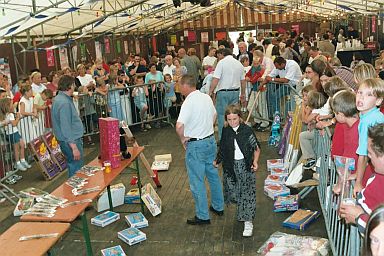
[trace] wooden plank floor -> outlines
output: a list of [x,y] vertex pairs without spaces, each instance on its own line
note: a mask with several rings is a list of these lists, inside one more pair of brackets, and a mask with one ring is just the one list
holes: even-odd
[[[254,237],[242,238],[243,223],[237,222],[236,217],[236,207],[232,205],[226,206],[224,216],[211,215],[211,225],[203,226],[191,226],[186,224],[186,219],[194,215],[193,199],[189,187],[188,178],[184,163],[184,150],[180,144],[174,129],[170,127],[159,129],[153,129],[146,133],[135,134],[140,144],[146,146],[145,154],[151,163],[155,155],[159,154],[172,153],[173,161],[169,171],[160,173],[160,179],[163,187],[157,190],[163,202],[163,214],[153,218],[147,210],[145,214],[149,222],[149,227],[142,229],[147,235],[147,240],[137,245],[129,246],[117,238],[117,232],[128,227],[124,220],[124,213],[119,221],[104,228],[89,225],[94,254],[101,255],[100,250],[104,248],[120,244],[128,255],[256,255],[256,251],[273,232],[280,231],[288,233],[326,237],[325,227],[322,217],[314,223],[304,233],[281,227],[281,222],[290,215],[286,213],[272,213],[273,201],[263,194],[263,183],[266,176],[266,159],[277,157],[275,148],[268,147],[265,142],[268,135],[264,134],[257,135],[262,142],[262,152],[259,164],[260,170],[257,174],[257,215],[254,221]],[[85,255],[85,247],[81,233],[71,230],[55,247],[56,255]],[[303,201],[302,208],[320,210],[316,192],[312,192],[308,198]],[[123,182],[128,190],[132,187],[129,183],[132,175],[125,174],[120,176],[116,183]],[[18,219],[14,217],[9,217],[1,224],[0,233]],[[125,205],[115,209],[119,211],[126,211],[139,210],[139,206]],[[95,210],[88,210],[87,215],[88,219],[98,214]],[[141,166],[141,173],[144,183],[149,181]],[[77,220],[73,225],[80,226],[81,222]]]

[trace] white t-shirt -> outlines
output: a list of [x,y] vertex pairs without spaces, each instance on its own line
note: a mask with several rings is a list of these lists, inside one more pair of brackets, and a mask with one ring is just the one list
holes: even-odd
[[93,79],[92,75],[88,74],[84,74],[86,75],[82,77],[80,75],[76,77],[79,79],[79,80],[82,86],[88,86],[91,81],[95,84],[96,84],[94,79]]
[[[204,58],[202,63],[202,67],[203,66],[207,65],[213,67],[217,59],[215,56],[207,56],[205,57]],[[204,70],[204,75],[206,76],[208,74],[208,70]]]
[[269,76],[271,77],[275,77],[279,76],[281,78],[285,78],[289,80],[289,82],[287,82],[293,86],[296,86],[301,79],[302,73],[300,67],[295,60],[286,60],[286,64],[285,69],[281,70],[276,68],[272,70],[272,71]]
[[[234,140],[235,152],[234,159],[237,160],[245,159],[244,158],[244,156],[241,151],[236,140],[236,139]],[[238,125],[237,127],[231,129],[233,129],[236,133],[239,127]]]
[[217,86],[218,90],[227,89],[239,89],[241,86],[241,81],[245,79],[244,70],[244,68],[242,64],[237,60],[230,55],[228,55],[218,62],[213,77],[219,79],[219,81]]
[[37,95],[35,94],[40,93],[46,89],[46,86],[43,84],[38,85],[34,83],[32,83],[31,88],[32,86],[33,95]]
[[173,65],[170,66],[166,65],[163,67],[163,75],[168,74],[170,74],[173,79],[173,69],[175,69],[175,66]]
[[332,113],[330,106],[330,99],[329,97],[327,101],[320,109],[316,109],[312,110],[312,113],[317,114],[321,115],[319,116],[324,116],[328,115]]
[[10,122],[15,120],[15,117],[13,113],[9,113],[7,114],[5,119],[6,123],[10,123],[7,125],[6,134],[8,135],[18,132],[18,130],[17,126],[13,126]]
[[184,124],[184,137],[196,138],[200,139],[208,136],[214,133],[213,125],[216,114],[216,110],[213,104],[211,97],[197,90],[190,93],[186,98],[181,107],[180,113],[177,122]]

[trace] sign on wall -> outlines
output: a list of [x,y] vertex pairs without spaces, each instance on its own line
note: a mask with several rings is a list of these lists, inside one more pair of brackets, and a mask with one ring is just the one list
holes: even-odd
[[209,37],[208,32],[201,32],[201,42],[204,43],[209,43]]
[[109,38],[104,38],[105,52],[106,53],[108,53],[109,55],[110,51],[110,42]]
[[47,65],[48,67],[52,67],[55,66],[54,51],[55,50],[50,49],[52,50],[46,50]]
[[68,67],[69,67],[68,56],[67,48],[63,47],[65,48],[61,48],[59,49],[59,53],[60,63],[61,69]]

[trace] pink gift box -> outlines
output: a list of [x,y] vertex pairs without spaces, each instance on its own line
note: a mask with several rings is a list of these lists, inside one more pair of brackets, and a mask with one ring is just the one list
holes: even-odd
[[112,169],[116,168],[120,166],[120,141],[119,124],[119,120],[114,118],[109,117],[107,118],[99,118],[100,142],[100,151],[101,161],[110,161]]

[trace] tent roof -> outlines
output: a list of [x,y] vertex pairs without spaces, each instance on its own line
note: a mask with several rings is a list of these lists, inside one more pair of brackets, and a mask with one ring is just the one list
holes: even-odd
[[271,6],[280,13],[294,11],[299,11],[315,13],[326,16],[336,16],[342,13],[350,13],[378,15],[381,0],[291,0],[278,1],[274,0],[257,1],[253,0],[211,0],[212,5],[208,7],[202,7],[184,1],[179,8],[174,8],[172,0],[5,0],[0,5],[2,12],[0,16],[0,39],[10,38],[14,36],[26,38],[30,36],[42,38],[62,35],[83,36],[89,33],[120,32],[132,32],[137,31],[150,32],[171,27],[187,19],[192,19],[202,14],[207,13],[231,3],[256,11],[263,11],[266,7]]

